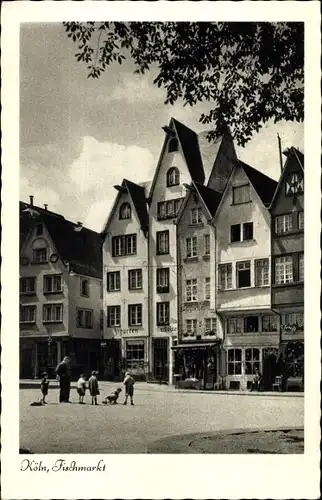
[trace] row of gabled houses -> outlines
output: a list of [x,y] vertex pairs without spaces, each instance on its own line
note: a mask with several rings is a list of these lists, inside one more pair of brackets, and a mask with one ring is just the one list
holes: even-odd
[[[107,378],[117,378],[123,369],[130,369],[137,378],[173,382],[178,378],[199,380],[203,388],[245,389],[250,386],[257,370],[262,373],[265,387],[271,389],[276,376],[283,374],[289,385],[302,381],[304,357],[303,287],[304,283],[304,156],[293,147],[285,152],[286,160],[278,183],[237,158],[232,139],[228,133],[211,144],[175,119],[171,119],[169,126],[164,127],[165,138],[152,183],[137,184],[125,179],[116,188],[116,198],[101,235],[69,222],[47,210],[25,205],[23,215],[32,225],[23,241],[21,259],[27,258],[29,263],[21,266],[21,280],[39,273],[37,280],[43,288],[51,281],[53,287],[57,278],[47,275],[62,276],[63,290],[46,292],[40,288],[34,324],[21,322],[21,366],[35,374],[46,365],[46,353],[53,365],[65,354],[71,354],[75,371],[97,369]],[[41,239],[48,247],[46,262],[34,263],[32,252],[38,248]],[[58,302],[57,292],[64,303],[62,317],[55,307]],[[22,292],[21,301],[23,309],[33,296]],[[47,309],[52,313],[58,320],[44,323]],[[37,234],[38,222],[42,220],[42,234]],[[26,344],[30,346],[27,363],[26,350]],[[34,218],[29,211],[39,211]],[[60,225],[66,227],[67,238]]]

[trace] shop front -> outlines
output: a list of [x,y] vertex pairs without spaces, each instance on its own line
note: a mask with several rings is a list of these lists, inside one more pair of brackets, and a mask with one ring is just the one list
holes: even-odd
[[282,390],[287,391],[304,391],[304,341],[295,341],[282,341],[280,347],[277,362],[279,375],[282,376]]
[[126,371],[130,371],[134,378],[137,380],[145,381],[147,378],[148,367],[147,358],[147,350],[146,339],[142,338],[131,338],[127,339],[123,339],[122,354],[123,354],[120,365],[121,371],[121,376],[125,376],[124,375]]
[[184,343],[171,347],[175,352],[175,377],[177,380],[178,387],[192,388],[208,390],[213,390],[218,379],[219,360],[219,339],[217,342],[207,343]]
[[164,383],[169,381],[169,338],[153,338],[152,341],[153,365],[153,379],[159,381],[160,383]]
[[20,337],[20,378],[24,379],[39,378],[44,371],[48,373],[49,378],[55,378],[55,368],[65,354],[67,342],[60,338],[56,340],[51,337],[45,338],[26,338]]

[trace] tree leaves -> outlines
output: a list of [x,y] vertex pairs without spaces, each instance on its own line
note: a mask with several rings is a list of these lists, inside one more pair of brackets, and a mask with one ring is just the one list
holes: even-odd
[[79,46],[75,59],[86,64],[89,78],[98,78],[113,63],[121,64],[126,57],[131,58],[135,66],[134,73],[145,74],[153,65],[159,72],[152,83],[166,90],[165,103],[171,105],[181,98],[185,105],[193,106],[198,102],[207,101],[213,103],[212,109],[200,117],[201,123],[212,126],[212,140],[228,126],[238,144],[243,145],[250,139],[254,131],[259,131],[262,125],[270,119],[303,121],[304,115],[304,23],[259,23],[245,22],[241,23],[171,22],[119,22],[89,23],[65,22],[64,26],[68,37]]

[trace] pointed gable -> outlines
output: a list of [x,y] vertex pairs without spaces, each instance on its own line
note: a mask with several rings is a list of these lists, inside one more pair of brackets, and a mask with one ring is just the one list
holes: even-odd
[[211,218],[214,216],[217,209],[220,203],[222,197],[222,193],[220,193],[201,184],[197,183],[193,183],[194,186],[200,198],[203,202],[211,217]]
[[265,206],[269,206],[272,200],[278,183],[276,181],[245,163],[239,160],[238,159],[238,164],[242,167],[248,178],[261,200]]
[[294,147],[292,147],[285,151],[284,150],[284,154],[287,158],[285,162],[284,167],[277,185],[273,196],[270,205],[270,210],[275,203],[277,196],[281,189],[281,187],[287,175],[291,169],[299,169],[304,173],[304,155],[299,150]]
[[145,192],[145,185],[141,186],[132,182],[128,180],[124,179],[123,183],[127,189],[130,197],[132,201],[139,220],[141,229],[145,232],[148,228],[148,216],[146,199]]
[[[171,121],[172,122],[182,149],[190,175],[192,180],[197,182],[204,183],[205,177],[199,146],[198,137],[196,133],[186,126],[176,120],[173,117]],[[171,128],[171,122],[170,125]]]

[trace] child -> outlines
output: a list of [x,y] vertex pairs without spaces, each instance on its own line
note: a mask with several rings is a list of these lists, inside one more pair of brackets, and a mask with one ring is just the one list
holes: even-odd
[[125,400],[123,404],[123,405],[127,405],[127,401],[129,396],[130,396],[131,405],[134,405],[133,399],[134,389],[134,380],[128,371],[127,373],[126,371],[124,382],[123,380],[123,384],[125,385]]
[[42,395],[41,401],[43,404],[47,404],[47,402],[45,400],[45,399],[48,394],[49,381],[48,380],[48,375],[45,371],[42,375],[43,378],[42,378],[40,387]]
[[92,398],[92,406],[95,402],[95,405],[98,405],[97,400],[97,395],[99,395],[100,394],[99,389],[97,377],[98,373],[99,372],[93,371],[92,370],[92,374],[89,380],[89,388],[90,394]]
[[107,404],[108,402],[111,404],[117,404],[117,402],[120,392],[122,392],[122,390],[123,389],[119,388],[114,391],[112,391],[110,395],[106,397],[104,401],[103,400],[103,404]]
[[79,396],[79,404],[84,404],[84,398],[86,390],[86,382],[84,376],[84,374],[80,374],[80,376],[77,382],[77,392]]

